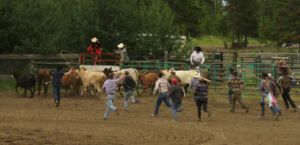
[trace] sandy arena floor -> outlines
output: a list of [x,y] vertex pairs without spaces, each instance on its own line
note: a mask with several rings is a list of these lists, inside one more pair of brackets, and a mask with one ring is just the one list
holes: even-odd
[[[189,97],[184,99],[184,111],[178,114],[178,122],[173,122],[171,118],[171,113],[169,109],[162,104],[159,117],[151,117],[153,111],[156,98],[152,97],[145,97],[141,98],[142,103],[130,105],[130,112],[125,112],[122,107],[122,99],[118,98],[115,104],[119,107],[120,117],[115,114],[111,114],[109,120],[103,120],[103,114],[105,110],[105,99],[81,98],[62,98],[61,107],[57,109],[54,105],[53,101],[50,97],[46,98],[38,96],[32,99],[25,98],[17,96],[14,92],[1,92],[0,97],[0,144],[6,145],[15,144],[19,145],[34,144],[57,144],[61,145],[72,144],[76,144],[85,145],[89,144],[110,145],[198,145],[202,144],[209,145],[300,145],[300,125],[299,110],[296,114],[290,110],[287,111],[283,110],[283,114],[278,121],[273,121],[270,111],[267,110],[266,119],[262,120],[258,119],[259,111],[258,100],[246,100],[246,102],[251,104],[250,112],[246,115],[239,105],[236,113],[230,113],[224,99],[218,99],[210,96],[211,100],[209,106],[213,113],[212,120],[208,120],[206,114],[203,114],[203,122],[197,122],[196,115],[196,108],[193,100]],[[298,100],[296,104],[300,104]]]

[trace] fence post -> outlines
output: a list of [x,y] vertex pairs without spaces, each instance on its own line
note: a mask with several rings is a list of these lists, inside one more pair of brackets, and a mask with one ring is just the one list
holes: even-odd
[[168,59],[168,51],[165,51],[164,54],[164,69],[168,69],[168,63],[167,65]]

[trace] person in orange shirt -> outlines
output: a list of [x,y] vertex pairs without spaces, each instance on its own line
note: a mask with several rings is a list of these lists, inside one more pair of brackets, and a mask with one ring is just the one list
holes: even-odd
[[96,37],[93,37],[91,40],[91,42],[87,49],[89,55],[90,54],[92,57],[92,59],[94,63],[94,65],[97,64],[97,60],[99,60],[99,56],[102,54],[102,50],[100,42]]

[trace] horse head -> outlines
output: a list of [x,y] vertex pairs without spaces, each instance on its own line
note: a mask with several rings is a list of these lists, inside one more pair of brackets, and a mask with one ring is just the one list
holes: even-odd
[[106,76],[110,73],[113,73],[112,68],[112,67],[108,68],[104,68],[103,72]]
[[13,79],[18,77],[18,75],[15,69],[14,68],[11,72],[11,74],[10,78]]

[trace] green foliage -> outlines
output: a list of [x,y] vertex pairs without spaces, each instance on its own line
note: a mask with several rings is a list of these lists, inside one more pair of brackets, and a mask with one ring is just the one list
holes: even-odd
[[1,80],[0,78],[0,92],[3,91],[10,91],[14,90],[14,86],[15,84],[14,80]]
[[[89,0],[46,0],[0,0],[0,53],[37,53],[48,54],[59,53],[63,50],[67,50],[75,53],[81,52],[85,52],[91,38],[95,36],[99,38],[101,42],[105,52],[113,52],[117,44],[121,42],[126,44],[131,58],[138,56],[143,59],[150,54],[155,54],[154,58],[162,59],[164,51],[168,51],[172,54],[186,50],[187,51],[194,46],[179,47],[178,39],[179,35],[185,35],[189,37],[196,37],[215,36],[222,38],[213,44],[216,45],[222,44],[228,38],[232,38],[232,42],[247,43],[249,37],[259,38],[265,42],[273,41],[278,42],[299,42],[300,12],[299,13],[300,0],[193,0]],[[187,44],[194,45],[192,42]],[[204,44],[208,42],[203,41]]]
[[[256,11],[258,7],[258,4],[256,0],[242,0],[244,1],[236,0],[227,0],[227,2],[228,22],[230,29],[233,35],[233,40],[237,39],[237,43],[240,45],[242,43],[246,43],[247,45],[247,37],[250,36],[257,36],[258,21],[257,20],[257,13]],[[244,42],[242,42],[243,37],[244,38]]]

